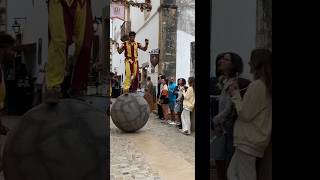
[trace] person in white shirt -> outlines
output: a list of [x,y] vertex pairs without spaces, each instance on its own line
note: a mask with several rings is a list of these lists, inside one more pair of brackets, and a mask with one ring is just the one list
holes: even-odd
[[181,132],[187,135],[190,135],[191,133],[191,123],[190,116],[191,118],[191,113],[194,109],[195,102],[194,83],[194,77],[189,77],[188,82],[189,86],[185,92],[183,87],[182,90],[182,94],[184,98],[183,103],[183,110],[181,116],[182,124],[182,128]]

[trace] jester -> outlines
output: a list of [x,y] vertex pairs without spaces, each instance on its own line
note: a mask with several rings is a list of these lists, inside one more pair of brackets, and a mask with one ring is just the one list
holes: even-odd
[[71,95],[76,96],[82,96],[85,90],[88,77],[93,37],[93,25],[91,5],[91,0],[49,0],[48,4],[49,14],[48,16],[49,20],[49,40],[48,59],[46,77],[46,86],[45,101],[48,103],[58,103],[61,96],[61,85],[65,78],[65,69],[68,52],[68,46],[74,43],[75,45],[75,51],[74,58],[75,60],[71,80]]
[[145,39],[145,45],[144,47],[139,43],[135,41],[136,32],[132,31],[130,32],[129,33],[129,40],[124,42],[120,48],[118,43],[116,43],[117,50],[120,55],[124,50],[125,52],[125,79],[124,84],[123,93],[134,92],[138,89],[139,79],[138,80],[139,75],[138,50],[139,49],[146,51],[148,47],[149,41],[148,39]]
[[[4,68],[4,64],[5,64],[11,61],[14,61],[15,52],[15,48],[14,48],[16,41],[13,37],[8,34],[4,33],[1,32],[0,35],[0,111],[4,110],[3,109],[5,104],[6,92],[6,90],[4,74],[5,69]],[[0,135],[6,135],[9,130],[8,127],[4,126],[2,123],[2,113],[0,112]],[[1,156],[0,158],[0,172],[2,168],[1,160]],[[1,144],[0,142],[0,146],[1,148]]]

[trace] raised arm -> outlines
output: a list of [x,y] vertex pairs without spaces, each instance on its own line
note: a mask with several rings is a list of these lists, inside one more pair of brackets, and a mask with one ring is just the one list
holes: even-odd
[[144,51],[146,51],[148,47],[149,41],[148,39],[145,39],[145,46],[143,47],[139,42],[138,47],[138,48]]
[[119,45],[120,44],[116,43],[116,47],[119,54],[121,54],[124,50],[124,44],[122,44],[122,45],[119,49]]

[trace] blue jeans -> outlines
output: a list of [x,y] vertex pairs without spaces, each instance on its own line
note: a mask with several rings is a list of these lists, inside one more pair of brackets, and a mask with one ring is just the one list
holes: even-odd
[[174,111],[175,105],[175,101],[169,101],[169,107],[170,111]]

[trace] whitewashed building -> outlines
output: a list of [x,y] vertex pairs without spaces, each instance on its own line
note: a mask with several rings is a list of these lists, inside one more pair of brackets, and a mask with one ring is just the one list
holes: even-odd
[[[150,60],[150,56],[149,51],[159,49],[165,54],[161,57],[166,59],[166,54],[161,46],[165,43],[161,37],[161,25],[167,23],[161,17],[161,11],[163,0],[151,0],[152,8],[151,12],[143,11],[142,13],[139,8],[133,7],[126,9],[126,21],[129,21],[129,29],[136,32],[136,41],[145,44],[145,38],[149,39],[149,46],[147,52],[139,51],[139,61],[140,67],[148,65],[148,76],[150,76],[153,83],[155,86],[157,83],[157,78],[160,72],[158,64],[153,70]],[[194,0],[181,0],[174,3],[177,7],[177,20],[176,33],[172,37],[172,42],[174,42],[175,54],[175,60],[174,65],[175,71],[174,75],[176,78],[183,78],[187,79],[191,75],[190,62],[190,43],[196,40],[194,36],[195,31],[194,22],[195,22],[194,7]],[[124,77],[125,73],[124,66],[124,54],[119,55],[114,44],[112,54],[112,66],[111,70]],[[123,25],[124,21],[117,19],[113,19],[111,25],[111,37],[114,42],[121,43],[121,25]],[[181,7],[181,10],[178,8]]]

